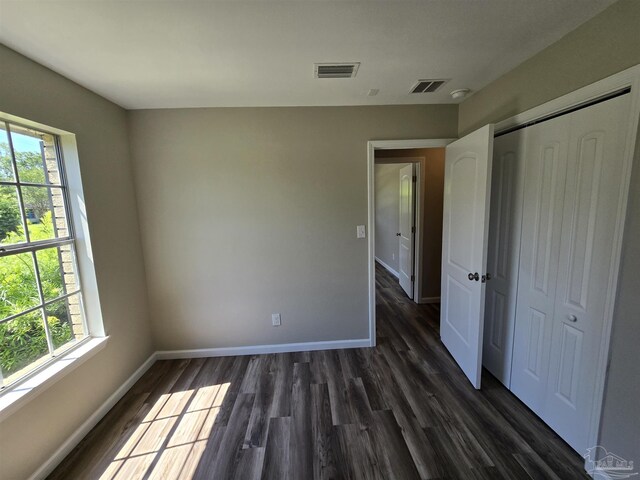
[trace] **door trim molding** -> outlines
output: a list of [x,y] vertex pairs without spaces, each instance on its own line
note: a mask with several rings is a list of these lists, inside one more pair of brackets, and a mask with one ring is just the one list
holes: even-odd
[[622,191],[617,213],[619,219],[614,236],[611,272],[608,282],[608,288],[600,349],[595,374],[596,378],[593,407],[590,416],[588,441],[589,445],[599,445],[600,426],[610,351],[611,335],[616,296],[620,271],[621,256],[629,193],[631,176],[640,116],[640,64],[639,64],[574,91],[501,121],[494,126],[496,134],[511,128],[523,125],[546,116],[555,114],[580,104],[586,103],[625,88],[631,88],[627,138],[623,158],[623,168],[625,183],[621,185]]
[[[413,300],[418,304],[421,290],[422,292],[422,261],[423,257],[422,246],[422,238],[421,234],[423,227],[423,214],[421,206],[423,201],[422,193],[424,186],[422,180],[421,162],[413,162],[413,175],[416,180],[412,185],[413,201],[413,240],[413,265],[414,279],[412,283],[413,291]],[[399,247],[398,249],[398,261],[400,262]],[[400,270],[400,263],[399,264],[399,272]]]
[[[376,322],[375,317],[376,313],[375,302],[375,150],[403,149],[424,148],[442,148],[457,139],[453,138],[445,138],[443,139],[421,139],[399,140],[373,140],[367,142],[367,181],[368,211],[367,228],[369,232],[368,241],[368,290],[369,312],[369,346],[376,346]],[[417,281],[414,285],[414,298],[420,299]],[[420,237],[416,235],[416,243]],[[419,199],[422,197],[418,196],[415,198]]]
[[[604,96],[625,88],[631,87],[631,95],[637,102],[637,83],[640,76],[640,64],[639,64],[574,91],[549,101],[496,123],[495,126],[495,134],[498,134],[510,128],[521,126],[532,121],[551,115],[559,113],[574,106],[592,101]],[[632,110],[639,105],[632,101]]]

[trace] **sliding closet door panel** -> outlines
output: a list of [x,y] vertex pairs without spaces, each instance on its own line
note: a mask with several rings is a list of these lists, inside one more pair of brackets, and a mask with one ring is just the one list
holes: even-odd
[[623,180],[623,158],[629,102],[625,95],[570,114],[570,137],[567,170],[567,182],[564,205],[557,288],[557,304],[553,326],[550,372],[544,418],[563,438],[580,453],[590,446],[586,444],[595,388],[595,369],[600,349],[606,304],[610,289],[613,257],[612,247],[616,230],[621,227],[623,220],[619,211]]
[[525,138],[528,130],[522,129],[494,139],[494,154],[492,174],[491,207],[487,272],[492,276],[486,285],[483,366],[504,384],[509,387],[511,370],[511,358],[515,315],[522,207],[522,194],[523,160],[525,153]]
[[561,235],[563,202],[568,149],[568,133],[569,118],[565,116],[528,128],[526,140],[527,150],[525,172],[520,261],[518,281],[517,306],[513,350],[511,389],[519,398],[538,414],[542,413],[545,401],[549,370],[549,361],[553,322]]

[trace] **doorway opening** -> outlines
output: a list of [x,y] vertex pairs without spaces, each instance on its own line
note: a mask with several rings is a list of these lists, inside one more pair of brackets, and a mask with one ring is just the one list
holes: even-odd
[[371,344],[376,345],[376,324],[375,319],[376,283],[391,285],[408,301],[417,304],[429,304],[437,309],[440,301],[444,172],[445,146],[453,140],[431,140],[369,142],[369,233],[370,329]]

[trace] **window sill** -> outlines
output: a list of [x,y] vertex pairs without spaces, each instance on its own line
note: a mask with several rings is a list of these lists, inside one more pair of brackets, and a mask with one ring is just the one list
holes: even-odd
[[0,422],[32,400],[59,380],[92,357],[106,346],[109,337],[102,337],[98,338],[90,338],[55,361],[32,377],[14,387],[11,387],[5,392],[0,393]]

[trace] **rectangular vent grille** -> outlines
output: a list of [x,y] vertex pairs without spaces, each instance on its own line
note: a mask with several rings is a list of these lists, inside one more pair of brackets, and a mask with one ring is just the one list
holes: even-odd
[[315,78],[354,78],[360,65],[359,63],[340,63],[338,64],[315,64]]
[[412,88],[410,93],[431,93],[435,92],[449,80],[441,79],[436,80],[419,80],[417,84]]

